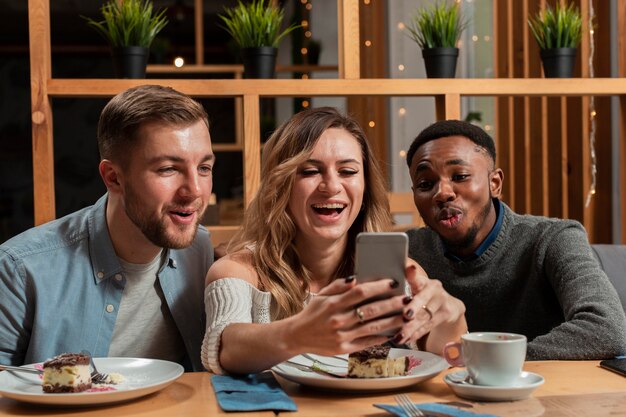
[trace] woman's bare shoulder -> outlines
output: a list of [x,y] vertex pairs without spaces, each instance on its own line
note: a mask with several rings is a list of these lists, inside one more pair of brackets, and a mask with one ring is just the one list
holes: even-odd
[[253,265],[253,257],[251,251],[244,249],[239,251],[229,254],[215,261],[208,271],[205,282],[205,286],[219,279],[226,278],[237,278],[242,279],[248,282],[253,286],[258,287],[258,275]]

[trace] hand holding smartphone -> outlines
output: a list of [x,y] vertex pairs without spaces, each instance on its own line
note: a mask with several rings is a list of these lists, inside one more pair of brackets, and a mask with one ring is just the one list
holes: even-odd
[[[394,289],[384,295],[366,300],[362,305],[377,300],[405,294],[405,265],[408,254],[408,236],[404,233],[375,233],[366,232],[357,234],[356,245],[355,274],[359,283],[371,282],[381,279],[394,279],[398,284]],[[392,330],[383,334],[390,337],[396,332]],[[399,314],[399,311],[392,314]]]

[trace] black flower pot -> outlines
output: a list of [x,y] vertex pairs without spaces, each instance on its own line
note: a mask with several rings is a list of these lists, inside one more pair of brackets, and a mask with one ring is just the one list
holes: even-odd
[[241,53],[244,66],[244,72],[243,77],[246,78],[258,79],[265,78],[274,78],[277,53],[277,48],[264,46],[265,47],[246,48],[242,48]]
[[540,51],[540,55],[543,63],[544,74],[546,78],[571,78],[573,75],[577,50],[577,48],[554,48],[552,49],[545,49]]
[[146,77],[146,68],[148,60],[149,48],[137,46],[128,46],[124,47],[118,47],[112,48],[112,54],[115,73],[117,78],[141,79]]
[[459,48],[445,47],[440,48],[431,48],[422,50],[422,55],[424,59],[427,78],[455,78],[456,66],[459,52]]

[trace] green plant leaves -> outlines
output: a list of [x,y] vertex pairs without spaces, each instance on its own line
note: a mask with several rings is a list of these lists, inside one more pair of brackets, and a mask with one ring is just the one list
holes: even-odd
[[153,3],[149,0],[127,0],[121,1],[115,0],[111,0],[102,6],[101,11],[104,20],[99,21],[83,16],[89,26],[93,27],[112,47],[134,46],[149,47],[153,40],[168,22],[165,16],[166,9],[163,9],[153,14]]
[[432,6],[419,9],[413,17],[411,22],[407,27],[410,36],[418,45],[422,49],[426,49],[442,47],[455,47],[466,24],[461,18],[458,3],[453,3],[448,5],[444,2],[437,2]]
[[225,26],[220,26],[230,34],[241,48],[268,46],[277,47],[282,39],[292,31],[301,26],[293,24],[281,32],[281,26],[284,16],[284,9],[271,6],[265,4],[265,0],[254,0],[245,4],[239,0],[238,5],[232,8],[224,8],[225,11],[223,15],[219,15]]
[[582,34],[582,18],[579,10],[571,3],[566,6],[561,6],[558,2],[555,7],[547,6],[545,10],[539,11],[534,17],[530,17],[528,21],[531,31],[541,49],[566,48],[575,48],[579,45]]

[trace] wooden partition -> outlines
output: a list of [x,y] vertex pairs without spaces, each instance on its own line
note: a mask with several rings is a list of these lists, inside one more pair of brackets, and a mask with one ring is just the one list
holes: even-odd
[[[337,0],[339,15],[339,80],[264,80],[261,84],[257,80],[149,79],[150,83],[167,85],[195,97],[234,97],[242,99],[244,187],[244,204],[248,204],[260,183],[260,135],[259,100],[263,97],[309,97],[332,96],[352,97],[373,96],[386,97],[409,96],[430,96],[436,99],[437,119],[459,119],[461,112],[461,96],[489,96],[498,99],[498,144],[500,163],[508,174],[505,199],[518,211],[578,218],[589,230],[594,230],[593,218],[581,203],[589,181],[588,174],[589,160],[585,144],[584,99],[589,96],[619,96],[622,100],[626,95],[626,78],[605,78],[543,79],[531,57],[534,53],[532,43],[518,45],[514,25],[499,25],[495,36],[498,49],[506,52],[497,54],[499,79],[361,79],[359,53],[359,0]],[[53,148],[51,97],[110,97],[130,87],[146,83],[146,80],[98,79],[56,79],[51,76],[49,0],[29,0],[29,15],[32,103],[35,225],[55,219]],[[521,11],[518,1],[506,0],[494,2],[497,16],[512,24],[514,15],[525,12],[531,3],[524,0]],[[570,157],[573,152],[580,152],[581,171],[572,176]],[[502,47],[503,43],[526,52],[521,69],[516,54]],[[626,113],[622,110],[619,121],[625,126]],[[624,209],[621,214],[622,224],[626,224]],[[581,124],[576,127],[571,126],[576,120]],[[522,36],[529,37],[523,28]]]

